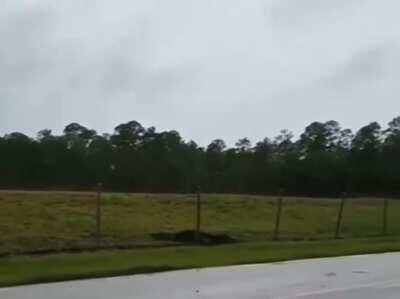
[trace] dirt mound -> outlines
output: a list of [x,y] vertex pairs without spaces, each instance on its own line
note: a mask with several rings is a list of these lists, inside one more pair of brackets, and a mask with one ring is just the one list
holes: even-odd
[[211,234],[203,232],[200,232],[199,236],[197,236],[196,231],[192,230],[183,231],[174,233],[156,233],[151,235],[154,239],[158,240],[169,241],[184,243],[199,243],[207,245],[216,245],[223,244],[236,243],[237,240],[230,236],[226,234]]

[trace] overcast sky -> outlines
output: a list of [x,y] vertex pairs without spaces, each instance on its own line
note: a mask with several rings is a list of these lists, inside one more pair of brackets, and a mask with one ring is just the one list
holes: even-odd
[[33,136],[42,128],[51,128],[58,134],[67,123],[77,122],[102,132],[112,132],[116,124],[135,119],[147,127],[154,125],[159,130],[177,129],[185,139],[193,139],[203,146],[213,139],[223,137],[229,144],[246,135],[254,142],[266,136],[273,137],[284,127],[298,134],[312,121],[338,120],[344,127],[355,129],[374,120],[384,125],[395,116],[400,115],[400,2],[396,0],[200,0],[99,0],[95,1],[69,0],[0,0],[0,135],[18,130]]

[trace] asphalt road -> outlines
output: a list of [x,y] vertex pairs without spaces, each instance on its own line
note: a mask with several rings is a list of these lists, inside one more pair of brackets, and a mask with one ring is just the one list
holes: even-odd
[[389,253],[391,254],[370,255],[334,258],[305,260],[281,263],[181,271],[148,275],[101,279],[0,289],[0,299],[152,299],[222,299],[226,298],[235,299],[266,299],[270,298],[283,299],[295,298],[332,299],[336,298],[357,299],[389,299],[400,298],[400,253]]

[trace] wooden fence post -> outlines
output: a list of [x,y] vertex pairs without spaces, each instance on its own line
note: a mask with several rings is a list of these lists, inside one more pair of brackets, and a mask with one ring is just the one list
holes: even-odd
[[341,197],[341,199],[338,216],[337,221],[336,229],[335,234],[335,239],[339,239],[340,237],[341,225],[343,216],[343,212],[346,199],[347,195],[346,193],[343,193]]
[[201,242],[201,191],[199,186],[197,190],[196,203],[196,225],[195,234],[196,242],[199,243]]
[[277,211],[276,218],[275,229],[273,239],[277,241],[278,240],[279,240],[280,225],[282,209],[283,201],[283,190],[281,190],[280,189],[279,194],[277,201]]
[[389,201],[388,199],[384,199],[383,216],[383,235],[387,235],[388,229],[388,209]]
[[98,183],[97,188],[96,207],[96,238],[97,246],[100,247],[101,243],[102,236],[101,235],[101,212],[101,200],[102,184],[100,183]]

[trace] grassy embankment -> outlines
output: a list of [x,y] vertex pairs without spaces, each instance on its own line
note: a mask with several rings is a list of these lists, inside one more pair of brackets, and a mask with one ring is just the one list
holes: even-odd
[[[382,201],[377,199],[365,199],[349,200],[345,209],[342,229],[345,240],[331,241],[337,216],[338,200],[322,199],[290,198],[286,199],[282,218],[280,242],[270,242],[275,220],[275,199],[270,197],[235,195],[205,195],[203,202],[203,231],[227,234],[238,239],[241,243],[212,247],[177,246],[158,248],[134,248],[127,250],[107,250],[69,254],[65,253],[44,255],[22,255],[27,252],[60,251],[67,249],[93,247],[95,243],[93,238],[95,202],[94,194],[86,193],[31,192],[17,193],[1,192],[0,197],[0,253],[4,255],[0,260],[0,286],[40,282],[152,272],[163,270],[278,261],[301,258],[392,251],[400,250],[400,219],[396,216],[400,210],[400,202],[391,201],[389,212],[389,237],[379,237],[382,229]],[[176,232],[193,228],[195,211],[193,198],[180,195],[127,195],[105,194],[103,198],[103,247],[120,247],[180,245],[152,238],[153,233],[166,232]]]
[[212,247],[175,247],[142,249],[98,251],[89,253],[69,254],[61,254],[38,256],[23,256],[9,257],[0,259],[0,286],[8,286],[46,282],[50,282],[88,278],[95,278],[171,270],[245,264],[283,261],[295,259],[346,255],[395,251],[400,251],[400,239],[386,238],[376,238],[374,239],[360,239],[329,241],[292,241],[269,243],[245,243],[238,245],[227,245]]

